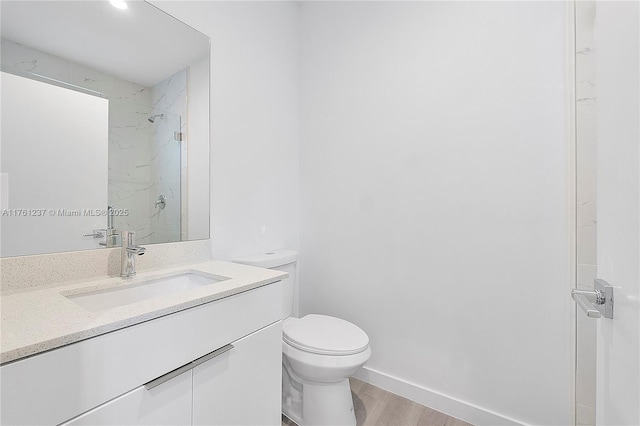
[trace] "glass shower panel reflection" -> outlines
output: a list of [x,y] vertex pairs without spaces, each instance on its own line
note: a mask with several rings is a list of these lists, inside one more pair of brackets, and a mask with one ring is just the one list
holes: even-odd
[[144,235],[141,235],[142,239],[137,239],[141,243],[159,243],[180,241],[181,229],[181,117],[175,114],[156,112],[156,118],[152,124],[151,169],[152,184],[150,191],[152,206],[152,211],[150,225],[150,233],[147,241]]
[[114,219],[113,224],[118,234],[122,230],[132,230],[136,232],[136,239],[139,244],[159,243],[181,241],[181,143],[180,139],[181,125],[181,116],[173,113],[115,98],[110,104],[109,137],[109,204],[114,208]]

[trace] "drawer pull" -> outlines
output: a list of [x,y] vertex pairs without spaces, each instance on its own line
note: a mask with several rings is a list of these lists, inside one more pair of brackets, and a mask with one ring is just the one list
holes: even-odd
[[228,344],[212,352],[167,373],[145,384],[146,389],[150,390],[160,385],[201,364],[234,348],[233,344]]
[[195,360],[191,362],[193,368],[205,362],[226,352],[234,348],[233,344],[228,344],[202,357]]
[[191,369],[192,369],[192,362],[184,365],[149,382],[144,385],[148,391],[170,380]]

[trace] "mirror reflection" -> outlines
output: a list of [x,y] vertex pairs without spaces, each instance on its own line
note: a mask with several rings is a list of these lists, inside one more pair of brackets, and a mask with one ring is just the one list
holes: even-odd
[[208,238],[209,151],[208,142],[209,38],[145,2],[130,1],[126,10],[115,9],[108,1],[81,2],[67,1],[2,1],[2,119],[1,172],[2,180],[1,253],[2,257],[117,246],[121,230],[135,231],[139,244],[161,243]]

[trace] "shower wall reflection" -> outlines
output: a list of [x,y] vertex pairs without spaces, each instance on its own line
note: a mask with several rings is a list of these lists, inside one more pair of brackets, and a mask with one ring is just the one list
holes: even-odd
[[186,71],[182,71],[145,91],[147,98],[144,105],[119,99],[110,103],[109,148],[109,203],[116,209],[128,209],[130,216],[116,217],[115,222],[116,228],[136,230],[138,242],[142,244],[180,241],[182,233],[182,184],[186,170],[182,165],[183,149],[186,145],[182,116],[186,115],[186,96],[187,78]]
[[[108,163],[108,202],[116,213],[114,225],[118,233],[124,229],[137,231],[137,241],[142,244],[180,241],[186,238],[186,187],[186,133],[184,128],[187,111],[187,71],[183,70],[151,87],[145,87],[22,45],[2,38],[2,70],[31,78],[47,76],[46,82],[57,85],[56,80],[62,81],[61,86],[99,95],[109,99]],[[157,204],[162,195],[165,201]]]

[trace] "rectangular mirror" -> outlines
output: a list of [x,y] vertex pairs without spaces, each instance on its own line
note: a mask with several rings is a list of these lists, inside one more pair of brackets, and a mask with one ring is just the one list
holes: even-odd
[[120,230],[135,230],[139,244],[163,243],[209,238],[209,38],[148,3],[139,0],[123,2],[125,9],[115,8],[110,1],[5,1],[1,3],[2,130],[0,152],[0,174],[2,178],[0,254],[5,257],[118,246]]

